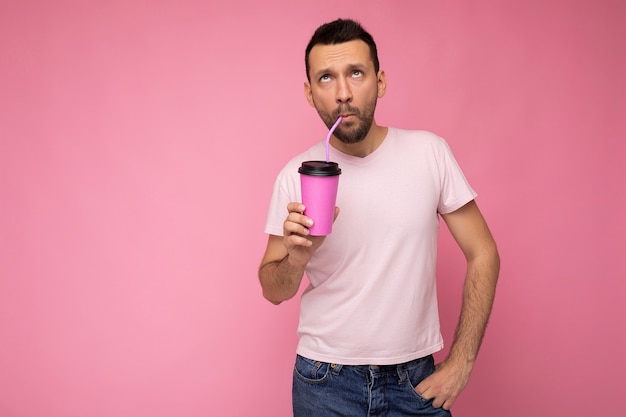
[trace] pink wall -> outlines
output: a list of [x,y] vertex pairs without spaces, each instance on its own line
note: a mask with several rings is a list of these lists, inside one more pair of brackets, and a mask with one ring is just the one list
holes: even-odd
[[[493,319],[470,385],[455,406],[456,416],[576,416],[621,415],[624,411],[626,268],[624,239],[626,200],[625,171],[625,8],[621,0],[492,1],[316,1],[304,11],[300,3],[283,0],[264,2],[158,1],[3,1],[0,10],[0,417],[216,416],[289,416],[290,384],[298,300],[275,307],[262,300],[255,272],[266,241],[262,230],[274,175],[288,157],[325,136],[325,129],[302,96],[304,46],[316,25],[342,15],[359,18],[377,39],[389,86],[376,118],[383,124],[432,130],[447,138],[479,195],[478,200],[499,243],[504,265]],[[440,281],[443,327],[449,343],[459,308],[463,261],[446,234],[441,238]]]

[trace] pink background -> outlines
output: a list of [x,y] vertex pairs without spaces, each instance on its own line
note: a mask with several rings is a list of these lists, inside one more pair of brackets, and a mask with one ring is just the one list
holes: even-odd
[[[379,103],[378,122],[384,125],[433,130],[447,139],[479,196],[479,203],[499,244],[503,265],[493,318],[470,384],[455,406],[455,416],[616,416],[625,413],[626,225],[625,221],[626,9],[622,0],[482,1],[317,1],[306,4],[290,1],[58,1],[0,2],[0,417],[130,416],[290,416],[290,390],[298,300],[275,307],[262,299],[255,272],[267,238],[262,232],[274,176],[287,158],[325,136],[326,130],[303,97],[303,49],[316,25],[340,16],[359,18],[377,39],[389,92]],[[449,345],[459,309],[464,259],[444,230],[441,240],[440,291],[444,335]]]

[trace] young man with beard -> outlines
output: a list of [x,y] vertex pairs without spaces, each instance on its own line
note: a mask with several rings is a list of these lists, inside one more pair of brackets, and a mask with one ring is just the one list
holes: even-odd
[[[303,92],[329,129],[341,115],[342,119],[331,139],[331,158],[342,168],[333,233],[325,237],[309,235],[313,220],[304,215],[305,207],[301,204],[298,168],[303,160],[324,160],[325,144],[323,140],[287,163],[276,180],[265,231],[270,235],[258,274],[265,298],[276,305],[296,295],[305,271],[310,282],[301,299],[296,360],[293,381],[293,407],[295,416],[449,416],[451,406],[468,382],[490,314],[499,270],[499,255],[493,238],[474,200],[476,193],[471,189],[445,141],[428,131],[411,131],[377,125],[374,116],[376,104],[386,91],[386,76],[380,69],[374,39],[356,21],[339,19],[319,27],[308,44],[305,57],[307,77]],[[435,367],[432,354],[443,347],[438,318],[435,271],[439,215],[443,218],[467,260],[462,311],[449,356]]]

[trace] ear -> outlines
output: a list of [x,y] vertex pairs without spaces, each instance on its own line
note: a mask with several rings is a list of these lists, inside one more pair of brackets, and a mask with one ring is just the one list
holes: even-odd
[[312,95],[311,85],[310,82],[305,82],[304,85],[304,93],[306,98],[308,102],[311,107],[315,107]]
[[386,76],[384,72],[385,71],[380,70],[378,73],[378,78],[377,82],[378,88],[378,92],[377,94],[378,98],[382,98],[384,95],[386,91]]

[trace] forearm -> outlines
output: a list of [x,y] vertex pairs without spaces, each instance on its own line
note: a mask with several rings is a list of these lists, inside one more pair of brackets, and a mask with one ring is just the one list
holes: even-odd
[[437,370],[418,385],[415,390],[427,399],[432,399],[434,408],[450,409],[468,382],[481,344],[492,308],[499,271],[500,262],[496,244],[476,204],[472,201],[454,212],[443,215],[448,227],[464,254],[467,261],[467,270],[463,293],[463,304],[454,340],[448,357],[437,366]]
[[497,251],[495,247],[488,255],[469,261],[464,287],[462,309],[453,344],[449,356],[450,360],[458,361],[462,363],[473,364],[477,356],[487,325],[493,304],[498,276],[500,263]]
[[280,304],[281,302],[291,298],[297,293],[304,273],[304,267],[291,263],[288,255],[278,261],[272,261],[261,266],[259,270],[259,277],[265,298],[274,304]]

